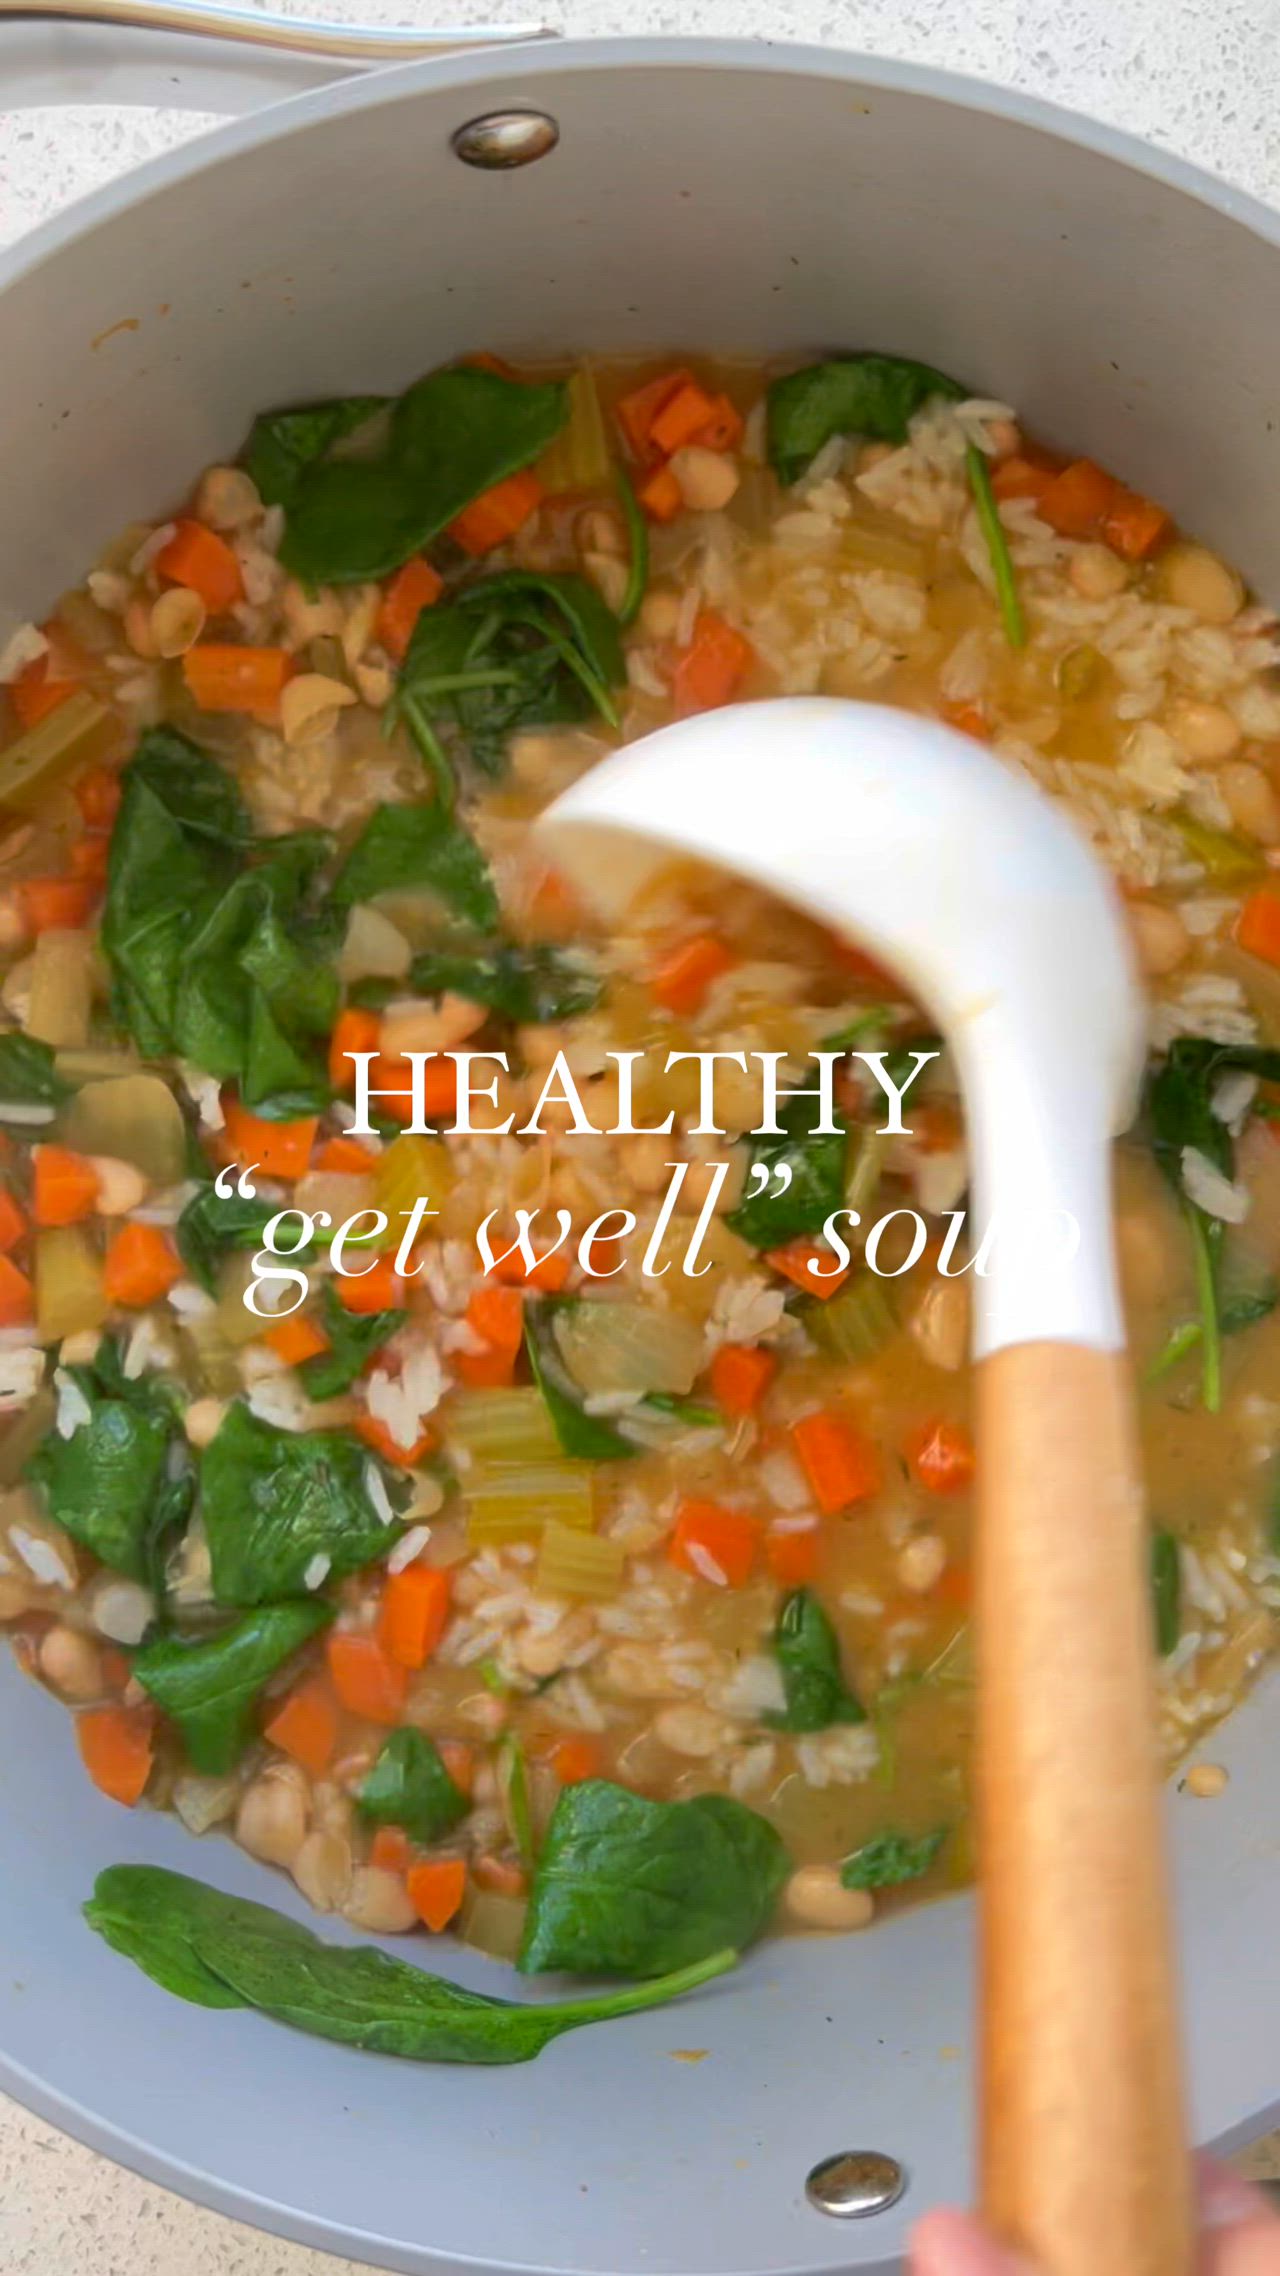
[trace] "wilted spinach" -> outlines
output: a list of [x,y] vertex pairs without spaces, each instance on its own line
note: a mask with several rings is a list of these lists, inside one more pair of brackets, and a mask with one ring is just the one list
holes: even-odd
[[[408,986],[417,996],[437,996],[449,991],[486,1006],[499,1018],[521,1026],[566,1020],[593,1008],[599,999],[603,983],[594,962],[582,952],[542,943],[522,944],[501,940],[464,950],[430,950],[413,959]],[[357,1003],[379,1005],[404,990],[404,983],[380,980],[357,983],[350,993]]]
[[269,1677],[334,1617],[332,1605],[313,1599],[260,1605],[218,1633],[195,1640],[167,1633],[146,1644],[133,1658],[132,1674],[155,1702],[178,1725],[192,1768],[205,1775],[221,1776],[233,1769],[250,1737],[257,1700]]
[[[218,1270],[224,1258],[233,1251],[254,1252],[261,1250],[266,1226],[279,1211],[279,1203],[266,1202],[235,1192],[220,1196],[212,1181],[203,1182],[183,1208],[174,1229],[179,1254],[191,1275],[208,1294],[218,1293]],[[292,1255],[311,1244],[304,1243]]]
[[579,1300],[549,1297],[525,1304],[525,1345],[533,1378],[544,1401],[562,1451],[573,1460],[604,1461],[633,1457],[640,1450],[605,1419],[586,1412],[583,1393],[566,1368],[555,1338],[554,1323],[558,1312]]
[[786,1706],[762,1717],[772,1727],[795,1733],[813,1733],[837,1724],[855,1724],[867,1720],[864,1707],[844,1679],[836,1631],[813,1591],[802,1587],[790,1592],[780,1607],[772,1642],[782,1678]]
[[1152,1534],[1150,1546],[1150,1571],[1152,1612],[1157,1652],[1160,1657],[1166,1657],[1176,1648],[1181,1630],[1181,1563],[1177,1538],[1165,1529],[1157,1529]]
[[341,1303],[330,1281],[325,1283],[321,1297],[322,1322],[329,1348],[304,1361],[300,1373],[309,1396],[316,1402],[334,1398],[349,1388],[373,1356],[408,1317],[402,1309],[389,1309],[371,1314],[353,1314]]
[[961,399],[968,390],[946,375],[916,360],[865,353],[815,363],[771,383],[767,397],[767,446],[770,463],[784,485],[796,482],[828,441],[836,435],[856,435],[902,445],[906,440],[910,419],[933,396]]
[[433,1740],[419,1728],[407,1727],[392,1732],[363,1781],[356,1797],[360,1813],[376,1823],[398,1826],[412,1840],[426,1845],[438,1840],[468,1814],[470,1803],[449,1773]]
[[865,1843],[845,1860],[841,1870],[841,1881],[846,1888],[870,1890],[901,1885],[923,1876],[932,1866],[947,1836],[947,1829],[943,1827],[916,1838],[893,1831],[885,1831]]
[[363,1567],[385,1551],[396,1537],[370,1493],[368,1473],[372,1465],[391,1501],[403,1491],[355,1438],[343,1431],[293,1432],[277,1429],[234,1402],[200,1459],[201,1510],[210,1553],[214,1597],[223,1606],[261,1605],[305,1591],[314,1559],[325,1559],[325,1577],[340,1578]]
[[92,1364],[66,1367],[64,1371],[89,1411],[65,1437],[55,1426],[27,1462],[25,1475],[41,1490],[52,1518],[72,1537],[112,1569],[152,1587],[156,1584],[163,1545],[185,1516],[190,1500],[190,1473],[176,1404],[152,1376],[125,1377],[115,1345],[105,1338]]
[[[849,1131],[837,1115],[838,1128],[833,1135],[821,1135],[815,1126],[822,1114],[819,1099],[802,1097],[792,1100],[779,1111],[780,1135],[757,1135],[751,1139],[747,1175],[747,1195],[725,1219],[730,1228],[755,1248],[772,1249],[804,1235],[819,1232],[829,1216],[844,1206]],[[770,1175],[760,1194],[751,1192],[755,1171],[763,1166]],[[789,1170],[791,1179],[783,1191],[770,1190],[779,1169]]]
[[380,805],[369,818],[339,870],[332,889],[333,904],[343,911],[386,892],[425,889],[437,896],[455,915],[481,930],[492,929],[499,916],[497,896],[487,865],[476,843],[439,802],[410,805]]
[[[55,1055],[50,1046],[20,1032],[12,1031],[0,1035],[0,1125],[6,1121],[8,1108],[39,1107],[56,1108],[71,1096],[74,1087],[57,1074]],[[18,1126],[23,1127],[23,1118],[19,1114]]]

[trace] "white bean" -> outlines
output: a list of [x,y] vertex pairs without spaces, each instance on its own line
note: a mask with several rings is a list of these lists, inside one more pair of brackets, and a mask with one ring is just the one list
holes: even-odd
[[1190,938],[1182,919],[1176,911],[1153,901],[1134,901],[1128,905],[1128,916],[1140,965],[1147,977],[1156,978],[1169,974],[1181,964],[1190,949]]
[[61,1623],[48,1629],[40,1642],[37,1656],[39,1669],[43,1679],[65,1699],[83,1701],[100,1696],[102,1689],[101,1655],[90,1638]]
[[151,643],[154,654],[160,658],[171,659],[181,656],[198,640],[206,620],[206,607],[198,593],[188,587],[174,586],[161,594],[151,608],[149,626]]
[[341,1908],[344,1918],[355,1926],[380,1934],[405,1933],[417,1924],[417,1914],[402,1878],[382,1868],[367,1866],[357,1868],[353,1875],[350,1891]]
[[400,1058],[411,1052],[442,1052],[455,1048],[479,1030],[489,1016],[485,1006],[454,992],[447,992],[436,1001],[426,1000],[393,1001],[386,1007],[380,1032],[380,1050],[390,1058]]
[[582,554],[582,571],[603,598],[607,606],[616,613],[620,610],[627,591],[629,576],[627,564],[615,555],[596,551]]
[[187,1409],[183,1418],[184,1427],[189,1443],[200,1448],[209,1445],[218,1432],[226,1412],[226,1402],[212,1397],[195,1400]]
[[801,1926],[828,1931],[850,1931],[866,1927],[874,1917],[874,1899],[869,1891],[844,1888],[836,1865],[817,1864],[800,1867],[788,1879],[783,1895],[784,1908],[791,1919]]
[[146,1177],[132,1164],[115,1157],[94,1155],[89,1158],[98,1179],[98,1190],[95,1205],[98,1214],[111,1217],[128,1215],[145,1201],[149,1189]]
[[351,1845],[340,1833],[318,1830],[308,1834],[291,1863],[292,1878],[309,1902],[317,1911],[330,1912],[343,1906],[350,1891],[353,1868]]
[[279,1765],[264,1773],[244,1791],[236,1818],[235,1837],[240,1846],[261,1861],[291,1868],[299,1853],[307,1831],[308,1803],[302,1774],[292,1775],[293,1765]]
[[1101,600],[1116,597],[1129,583],[1129,571],[1124,561],[1107,546],[1100,544],[1082,545],[1073,556],[1068,571],[1069,581],[1076,592],[1086,599]]
[[1233,570],[1205,548],[1192,545],[1177,545],[1168,550],[1161,562],[1161,583],[1168,599],[1173,605],[1190,609],[1206,623],[1224,626],[1232,621],[1243,605],[1244,591],[1242,582]]
[[1243,760],[1234,760],[1222,767],[1218,780],[1235,828],[1263,845],[1272,846],[1280,842],[1280,801],[1270,780],[1260,767]]
[[937,1583],[946,1567],[947,1555],[945,1542],[939,1535],[923,1534],[907,1542],[897,1556],[897,1576],[901,1586],[914,1593],[927,1594]]
[[683,502],[690,510],[707,511],[722,510],[732,500],[740,484],[740,475],[736,460],[729,455],[691,444],[678,449],[669,460],[670,470],[678,484]]
[[673,592],[656,587],[646,594],[639,615],[639,627],[650,640],[666,641],[674,637],[680,619],[681,605],[678,596]]
[[695,1704],[679,1704],[662,1709],[653,1720],[653,1736],[671,1752],[695,1759],[705,1759],[715,1754],[724,1743],[727,1734],[724,1721],[705,1707]]
[[1187,700],[1174,705],[1168,716],[1168,726],[1175,739],[1189,758],[1199,763],[1218,764],[1234,756],[1242,740],[1240,727],[1230,712],[1222,705],[1196,700]]
[[937,1275],[930,1283],[910,1317],[907,1328],[921,1355],[932,1365],[947,1371],[956,1371],[964,1365],[969,1346],[970,1314],[969,1294],[966,1282]]

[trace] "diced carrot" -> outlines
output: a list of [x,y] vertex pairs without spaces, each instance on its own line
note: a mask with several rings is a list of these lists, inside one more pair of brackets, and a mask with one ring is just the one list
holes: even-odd
[[[417,1112],[414,1094],[414,1072],[410,1061],[378,1053],[370,1067],[368,1088],[371,1104],[380,1115],[406,1123],[412,1122]],[[457,1094],[457,1070],[452,1060],[444,1056],[426,1060],[422,1070],[419,1092],[423,1120],[437,1122],[451,1119],[456,1112]]]
[[16,889],[27,932],[34,936],[48,930],[77,930],[83,927],[99,895],[97,886],[91,881],[76,877],[39,877],[20,881]]
[[377,1155],[362,1141],[342,1134],[329,1139],[317,1150],[313,1165],[316,1170],[329,1174],[356,1175],[371,1175],[377,1167]]
[[723,392],[712,399],[712,417],[691,439],[699,446],[721,452],[735,450],[744,437],[744,420],[729,398]]
[[266,1332],[262,1341],[286,1366],[296,1368],[331,1348],[329,1340],[315,1319],[309,1316],[294,1314],[282,1320]]
[[66,701],[77,691],[74,679],[57,679],[50,676],[48,655],[42,655],[26,665],[8,689],[10,700],[19,723],[24,730],[32,728]]
[[567,1733],[555,1738],[545,1758],[561,1786],[576,1784],[598,1776],[601,1770],[602,1752],[599,1740],[592,1734]]
[[756,661],[755,652],[748,639],[712,610],[700,610],[690,644],[677,660],[671,683],[677,712],[685,716],[721,706],[730,701]]
[[1104,516],[1101,533],[1105,543],[1130,562],[1144,560],[1172,533],[1173,523],[1167,512],[1152,500],[1121,485],[1117,485],[1111,503]]
[[480,1887],[511,1896],[522,1896],[528,1887],[527,1876],[516,1860],[483,1854],[475,1862],[472,1875]]
[[459,1912],[465,1892],[467,1873],[465,1860],[461,1857],[424,1859],[412,1866],[406,1876],[406,1885],[411,1902],[425,1927],[436,1933],[443,1931]]
[[683,506],[683,496],[678,481],[668,466],[661,465],[651,474],[638,492],[639,502],[651,519],[660,523],[669,523],[677,517]]
[[875,1493],[881,1483],[881,1466],[873,1443],[843,1416],[830,1412],[818,1412],[800,1419],[792,1428],[791,1439],[819,1508],[824,1515],[832,1515]]
[[230,544],[222,536],[194,519],[179,519],[172,537],[153,560],[157,574],[169,582],[196,591],[211,616],[224,613],[245,596],[239,562]]
[[373,1011],[350,1006],[339,1013],[331,1033],[328,1062],[329,1078],[335,1089],[348,1094],[355,1088],[355,1072],[348,1053],[377,1053],[382,1023]]
[[131,1679],[132,1671],[130,1659],[126,1653],[109,1647],[102,1651],[100,1663],[104,1692],[123,1693]]
[[968,1431],[960,1425],[935,1417],[919,1427],[907,1440],[904,1451],[911,1473],[922,1486],[932,1493],[946,1495],[965,1491],[972,1482],[976,1464],[975,1448]]
[[87,770],[73,785],[73,794],[86,828],[99,831],[110,831],[117,815],[122,794],[119,773],[102,765]]
[[835,1295],[848,1277],[849,1267],[839,1271],[833,1271],[834,1253],[827,1245],[798,1238],[776,1249],[766,1252],[764,1261],[805,1293],[825,1302]]
[[24,1326],[33,1319],[35,1311],[34,1291],[30,1280],[7,1255],[0,1255],[0,1327]]
[[680,1505],[668,1549],[669,1561],[711,1584],[736,1588],[746,1585],[755,1564],[761,1530],[757,1519],[707,1500],[685,1499]]
[[21,1207],[7,1187],[0,1186],[0,1254],[5,1254],[17,1245],[28,1231],[27,1220]]
[[909,1098],[904,1107],[904,1126],[920,1152],[928,1154],[950,1153],[959,1147],[963,1136],[963,1122],[958,1106],[946,1099],[922,1100],[913,1104]]
[[182,658],[182,672],[187,689],[198,708],[213,713],[245,713],[270,721],[277,715],[281,693],[293,670],[292,659],[284,649],[203,642],[189,649]]
[[561,1249],[536,1254],[532,1268],[527,1268],[520,1252],[516,1249],[496,1262],[489,1277],[504,1284],[533,1287],[548,1293],[560,1292],[566,1284],[573,1265],[570,1255]]
[[83,1711],[76,1718],[76,1735],[82,1759],[94,1786],[111,1799],[130,1808],[140,1801],[149,1779],[153,1761],[153,1710],[112,1704]]
[[650,444],[666,457],[696,438],[700,430],[714,423],[717,409],[716,403],[696,381],[690,380],[682,384],[658,410],[650,425]]
[[339,1700],[349,1712],[382,1726],[395,1726],[401,1720],[408,1689],[408,1671],[389,1660],[378,1638],[369,1632],[341,1631],[329,1634],[326,1647],[328,1666]]
[[324,1675],[317,1674],[304,1679],[286,1697],[264,1729],[266,1739],[301,1765],[314,1778],[322,1778],[329,1768],[337,1748],[339,1733],[339,1717],[333,1690]]
[[413,1849],[402,1828],[385,1824],[376,1829],[370,1849],[370,1862],[375,1868],[405,1877],[413,1864]]
[[723,1344],[716,1352],[710,1364],[709,1378],[712,1395],[727,1415],[736,1419],[751,1414],[761,1401],[776,1371],[777,1361],[772,1353],[760,1346]]
[[435,1446],[436,1438],[433,1431],[426,1429],[412,1445],[404,1446],[395,1440],[388,1426],[380,1419],[365,1411],[355,1418],[352,1428],[364,1444],[393,1464],[406,1469],[416,1467]]
[[33,1213],[35,1222],[41,1229],[74,1224],[91,1214],[96,1207],[100,1185],[98,1173],[87,1157],[57,1145],[39,1144],[33,1152]]
[[473,1748],[466,1741],[442,1737],[437,1743],[437,1749],[449,1775],[464,1794],[470,1794],[474,1782],[475,1768],[475,1756]]
[[973,1594],[973,1574],[971,1566],[947,1564],[933,1590],[937,1598],[961,1610],[967,1610],[971,1603]]
[[817,1575],[820,1531],[816,1524],[794,1530],[769,1529],[765,1537],[765,1557],[771,1574],[782,1585],[789,1588],[809,1585]]
[[472,1387],[499,1387],[510,1382],[523,1339],[523,1301],[518,1287],[487,1281],[475,1290],[466,1309],[465,1322],[481,1340],[483,1348],[477,1351],[457,1350],[451,1356],[460,1379]]
[[527,897],[526,912],[541,937],[563,938],[577,931],[582,921],[581,903],[567,880],[559,870],[549,867],[541,870]]
[[336,1293],[345,1310],[356,1315],[367,1315],[403,1306],[405,1293],[405,1281],[396,1273],[394,1259],[389,1255],[383,1255],[356,1271],[341,1271],[335,1277]]
[[464,367],[487,371],[497,376],[513,381],[519,381],[519,375],[513,366],[504,359],[488,351],[481,350],[468,355],[460,360]]
[[280,1121],[255,1115],[232,1096],[223,1098],[225,1140],[235,1162],[260,1168],[266,1178],[291,1182],[303,1176],[309,1167],[319,1118],[315,1115]]
[[991,468],[991,486],[997,500],[1012,500],[1022,498],[1040,500],[1055,480],[1057,470],[1052,465],[1038,462],[1025,454],[1015,454]]
[[420,555],[413,557],[398,570],[385,589],[376,622],[377,637],[397,663],[403,661],[420,613],[435,603],[443,590],[443,579],[425,558]]
[[74,878],[99,886],[105,881],[108,869],[110,840],[104,832],[86,833],[75,840],[68,849],[69,865]]
[[1241,907],[1234,929],[1235,942],[1247,952],[1273,965],[1280,965],[1280,894],[1264,886],[1250,894]]
[[1039,515],[1062,536],[1082,539],[1099,537],[1105,517],[1111,507],[1117,487],[1114,478],[1089,459],[1078,459],[1061,470],[1041,495],[1038,506]]
[[450,1582],[446,1569],[412,1564],[403,1571],[389,1576],[383,1591],[378,1620],[378,1637],[386,1657],[399,1667],[414,1670],[423,1667],[439,1645],[447,1623],[450,1600]]
[[649,986],[655,1002],[674,1015],[683,1016],[696,1012],[714,981],[733,968],[737,960],[732,951],[715,935],[706,933],[693,936],[670,950],[649,978]]
[[542,484],[535,473],[526,469],[510,476],[473,500],[449,526],[448,533],[467,554],[473,557],[486,553],[503,544],[515,534],[541,505],[544,494]]
[[183,1266],[168,1235],[159,1226],[136,1222],[125,1223],[112,1237],[106,1252],[102,1285],[109,1304],[138,1310],[160,1300],[182,1276]]
[[989,742],[991,737],[991,727],[986,715],[978,703],[964,701],[943,701],[940,706],[940,716],[948,724],[979,742]]
[[616,416],[633,457],[643,463],[660,455],[652,440],[653,424],[660,412],[684,387],[694,384],[691,372],[683,367],[663,374],[632,391],[617,403]]

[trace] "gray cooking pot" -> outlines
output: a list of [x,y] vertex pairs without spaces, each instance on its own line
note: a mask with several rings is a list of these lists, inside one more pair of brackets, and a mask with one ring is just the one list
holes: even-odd
[[[655,38],[452,55],[325,87],[223,128],[64,213],[2,262],[0,631],[46,606],[123,523],[167,508],[205,462],[233,453],[258,407],[327,393],[398,388],[423,369],[478,346],[514,353],[690,347],[768,354],[875,345],[923,358],[1019,405],[1036,432],[1114,465],[1280,597],[1280,530],[1269,489],[1280,410],[1280,225],[1271,213],[1174,159],[1028,99],[925,70],[818,50]],[[405,2271],[544,2269],[580,2276],[720,2276],[892,2266],[913,2212],[968,2191],[970,1903],[939,1903],[847,1940],[773,1942],[694,2001],[555,2042],[531,2069],[419,2070],[172,2001],[87,1932],[78,1913],[100,1867],[125,1858],[159,1861],[300,1911],[288,1886],[218,1839],[196,1848],[174,1820],[116,1809],[86,1786],[66,1711],[2,1666],[0,2083],[42,2114],[146,2174],[266,2227]],[[1171,1793],[1199,2139],[1238,2144],[1275,2120],[1280,2069],[1277,1688],[1265,1683],[1212,1747],[1233,1781],[1212,1809]],[[115,37],[7,24],[0,42],[5,100],[113,92],[120,73],[205,106],[262,100],[274,83],[268,64],[154,36],[131,52]],[[889,2152],[910,2174],[903,2203],[877,2219],[838,2225],[805,2202],[805,2174],[821,2156],[847,2147]],[[478,115],[539,111],[558,122],[559,146],[535,164],[497,173],[460,164],[453,137]],[[491,1963],[444,1947],[443,1963],[477,1988],[501,1985]]]

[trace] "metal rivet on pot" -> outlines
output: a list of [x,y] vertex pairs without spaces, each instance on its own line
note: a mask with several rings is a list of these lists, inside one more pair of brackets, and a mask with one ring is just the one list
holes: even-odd
[[805,2184],[807,2200],[819,2211],[833,2218],[852,2219],[867,2217],[888,2210],[902,2197],[908,2179],[903,2165],[888,2155],[872,2151],[848,2151],[831,2155],[811,2168]]
[[559,142],[559,126],[554,118],[538,111],[501,111],[477,117],[456,130],[452,138],[452,150],[466,164],[486,170],[503,170],[522,166],[548,155]]

